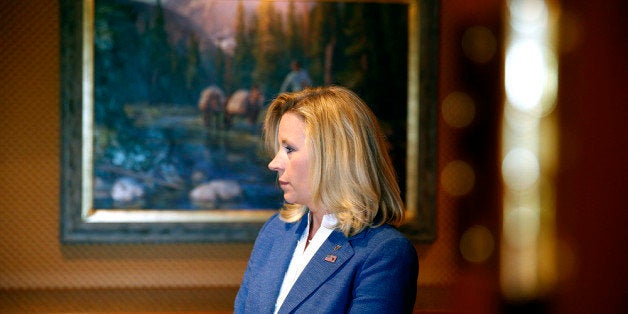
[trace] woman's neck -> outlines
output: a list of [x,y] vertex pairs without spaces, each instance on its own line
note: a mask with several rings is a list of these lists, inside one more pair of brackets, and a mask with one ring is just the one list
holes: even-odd
[[310,212],[311,218],[308,233],[309,231],[306,246],[314,236],[322,224],[323,218],[325,214],[325,212],[324,211],[316,210],[317,211],[310,210]]

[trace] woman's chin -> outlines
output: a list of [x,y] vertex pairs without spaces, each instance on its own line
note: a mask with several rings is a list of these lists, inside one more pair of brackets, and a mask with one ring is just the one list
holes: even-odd
[[292,204],[294,200],[289,193],[285,192],[284,191],[283,198],[285,203]]
[[284,201],[286,204],[295,205],[293,204],[298,204],[295,199],[289,196],[284,195]]

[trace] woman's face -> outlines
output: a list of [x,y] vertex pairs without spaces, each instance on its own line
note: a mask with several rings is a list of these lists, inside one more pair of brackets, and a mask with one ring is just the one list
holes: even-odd
[[281,118],[278,129],[278,139],[280,147],[275,156],[268,165],[269,169],[277,172],[279,185],[284,192],[284,198],[287,203],[305,205],[311,208],[311,202],[312,198],[310,184],[310,152],[309,148],[306,144],[305,127],[305,123],[300,117],[293,113],[287,112]]

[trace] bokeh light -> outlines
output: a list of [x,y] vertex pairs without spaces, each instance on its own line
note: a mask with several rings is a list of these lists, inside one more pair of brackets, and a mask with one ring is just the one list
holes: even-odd
[[465,127],[471,124],[475,116],[475,104],[472,98],[468,94],[461,92],[451,92],[443,101],[441,110],[443,119],[446,123],[452,127],[459,128]]
[[475,174],[471,166],[465,162],[460,160],[456,160],[448,163],[443,169],[441,173],[441,183],[444,191],[453,196],[461,196],[470,192],[475,184]]
[[539,32],[543,32],[546,25],[547,25],[549,13],[546,5],[543,0],[509,0],[508,5],[511,19],[510,20],[510,24],[515,31],[527,35],[533,35]]
[[531,40],[524,40],[513,44],[508,50],[506,55],[505,74],[505,81],[506,93],[510,102],[520,110],[528,112],[536,110],[544,93],[547,80],[547,70],[545,66],[545,58],[541,47],[535,42]]
[[484,226],[478,225],[474,225],[465,231],[462,236],[460,242],[460,252],[463,258],[468,261],[474,263],[482,263],[489,259],[493,252],[495,245],[495,241],[493,236],[489,229]]
[[503,160],[502,167],[502,173],[504,181],[508,188],[518,191],[522,191],[531,187],[536,183],[539,177],[539,168],[538,159],[535,154],[528,150],[523,148],[515,148],[508,152]]
[[518,207],[506,213],[504,220],[504,240],[510,245],[519,248],[525,248],[534,245],[538,237],[539,231],[539,214],[536,208],[522,207]]
[[504,85],[506,93],[502,120],[503,124],[501,137],[502,149],[502,160],[501,169],[504,186],[502,198],[503,203],[502,240],[500,244],[500,277],[502,292],[507,299],[520,301],[538,297],[548,290],[556,278],[555,229],[555,213],[553,172],[556,166],[556,148],[557,142],[555,129],[556,121],[551,118],[556,102],[558,80],[555,47],[557,42],[552,38],[557,13],[549,9],[544,0],[509,0],[506,9],[510,28],[506,28],[504,76]]
[[480,64],[489,62],[495,56],[497,49],[497,41],[491,30],[482,26],[474,26],[465,31],[462,38],[462,50],[466,57],[475,62]]

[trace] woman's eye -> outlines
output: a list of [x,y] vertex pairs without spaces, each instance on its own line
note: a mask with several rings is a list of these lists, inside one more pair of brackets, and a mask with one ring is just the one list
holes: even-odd
[[287,153],[291,153],[295,151],[296,150],[292,147],[290,146],[286,146],[284,147]]

